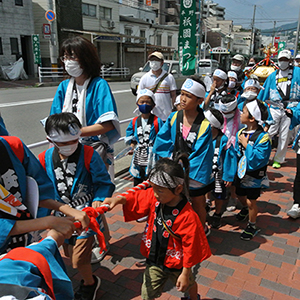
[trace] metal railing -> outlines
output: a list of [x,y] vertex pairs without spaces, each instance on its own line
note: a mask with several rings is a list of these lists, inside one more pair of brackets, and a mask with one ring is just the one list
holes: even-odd
[[130,75],[130,69],[126,67],[120,68],[114,68],[112,67],[104,68],[105,67],[101,68],[100,75],[102,78],[109,77],[125,77]]
[[60,78],[64,77],[64,69],[61,67],[38,67],[38,71],[39,81],[41,83],[43,82],[43,78],[50,78],[54,79],[56,78]]

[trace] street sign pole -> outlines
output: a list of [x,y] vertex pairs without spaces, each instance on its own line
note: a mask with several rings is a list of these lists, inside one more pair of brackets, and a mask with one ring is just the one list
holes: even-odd
[[51,64],[53,67],[57,67],[57,50],[56,33],[55,18],[56,18],[55,14],[53,10],[53,0],[48,0],[48,6],[49,10],[46,12],[45,16],[48,21],[49,21],[51,30],[51,36],[49,44],[50,56]]

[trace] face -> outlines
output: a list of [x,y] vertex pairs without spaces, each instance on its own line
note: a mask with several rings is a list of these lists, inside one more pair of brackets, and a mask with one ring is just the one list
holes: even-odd
[[71,54],[67,52],[64,52],[64,56],[61,57],[61,61],[64,62],[65,60],[69,60],[78,61],[78,58],[74,52],[73,50]]
[[163,187],[159,186],[151,182],[150,183],[153,189],[155,198],[162,204],[167,204],[172,205],[176,203],[173,203],[178,201],[178,197],[182,191],[182,185],[178,185],[175,189],[174,194],[170,189]]
[[151,97],[147,96],[141,96],[138,101],[137,104],[140,105],[146,104],[152,106],[154,106],[153,99],[152,101]]
[[246,106],[246,104],[243,108],[240,118],[242,124],[248,124],[250,119],[249,116],[249,112]]
[[241,66],[242,64],[242,62],[238,60],[234,59],[232,61],[232,65],[237,66]]
[[55,142],[56,145],[60,147],[62,146],[66,146],[71,145],[78,144],[79,140],[77,139],[74,140],[66,142]]
[[283,57],[278,60],[280,61],[285,61],[289,62],[289,59],[285,57]]
[[229,81],[232,81],[237,82],[236,78],[232,77],[228,77]]
[[180,105],[183,110],[197,110],[197,107],[202,103],[203,99],[204,98],[199,98],[192,94],[186,91],[182,90],[181,92],[180,101]]
[[222,84],[223,86],[225,81],[222,79],[216,76],[213,76],[213,82],[216,84],[216,88],[218,88],[222,86]]
[[256,93],[257,95],[259,92],[258,88],[257,88],[253,86],[250,86],[246,88],[245,87],[244,92],[251,91]]
[[254,63],[255,65],[255,59],[254,58],[250,58],[249,63]]

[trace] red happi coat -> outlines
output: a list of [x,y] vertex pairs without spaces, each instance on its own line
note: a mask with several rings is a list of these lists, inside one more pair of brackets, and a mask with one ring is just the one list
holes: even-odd
[[[176,218],[171,228],[172,230],[180,239],[174,237],[164,230],[163,235],[164,238],[168,238],[168,245],[164,262],[164,266],[168,268],[173,268],[180,269],[183,267],[190,268],[211,256],[211,251],[201,223],[198,216],[193,209],[189,202],[187,203],[180,212],[175,207],[172,213]],[[152,187],[147,189],[134,192],[130,192],[126,196],[127,201],[123,208],[124,217],[126,222],[135,220],[148,215],[148,219],[143,236],[141,246],[141,252],[147,259],[149,256],[154,224],[154,220],[156,217],[155,208],[159,203],[155,197]],[[165,220],[167,225],[169,220]]]

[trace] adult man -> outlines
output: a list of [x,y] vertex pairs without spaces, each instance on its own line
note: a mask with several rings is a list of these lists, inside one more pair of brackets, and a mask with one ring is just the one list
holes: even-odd
[[299,87],[300,83],[300,68],[294,68],[292,65],[292,56],[290,50],[282,50],[278,56],[278,61],[279,70],[270,74],[264,84],[264,89],[261,90],[257,98],[263,101],[270,99],[273,103],[270,108],[270,111],[273,119],[276,123],[270,126],[269,133],[271,138],[277,134],[279,134],[277,150],[274,157],[273,168],[280,168],[282,163],[283,163],[286,155],[289,138],[288,137],[289,133],[290,119],[286,114],[284,108],[283,101],[291,99],[300,99],[300,91]]
[[245,61],[243,56],[240,54],[236,54],[232,59],[231,65],[230,68],[232,71],[236,71],[243,70],[244,66],[244,61]]
[[148,58],[151,70],[144,75],[141,79],[138,88],[138,93],[143,89],[147,88],[151,90],[155,95],[156,105],[152,112],[158,117],[165,122],[172,110],[175,101],[177,88],[176,85],[175,80],[172,74],[169,74],[164,70],[162,68],[164,61],[164,57],[162,53],[157,51],[150,54]]

